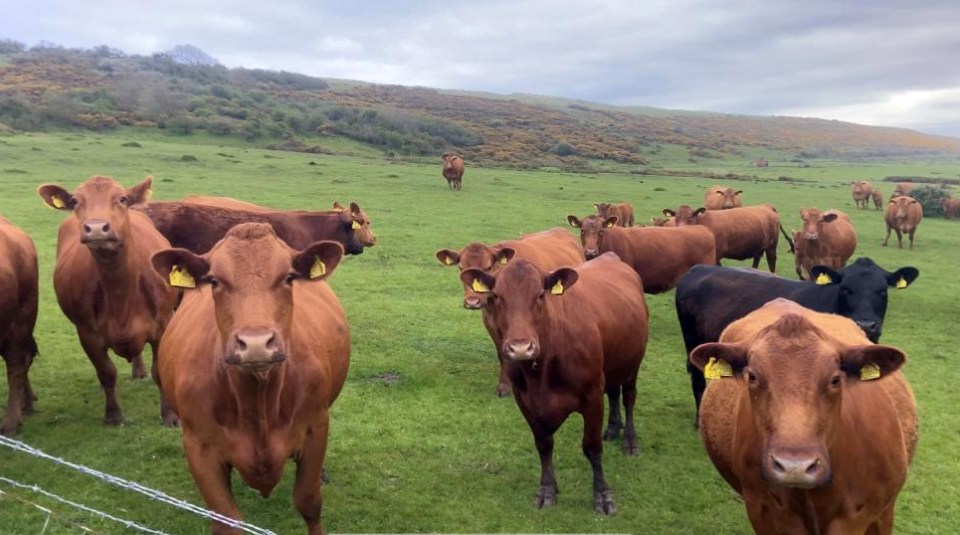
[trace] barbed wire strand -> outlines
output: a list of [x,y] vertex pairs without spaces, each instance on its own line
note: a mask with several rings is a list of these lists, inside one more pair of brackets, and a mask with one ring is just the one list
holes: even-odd
[[[36,485],[29,485],[1,476],[0,481],[9,484],[14,487],[33,491],[59,502],[63,503],[96,515],[102,518],[113,520],[133,528],[137,529],[141,527],[130,521],[113,518],[109,514],[98,511],[82,504],[78,504],[56,495],[45,490]],[[46,532],[51,519],[56,516],[52,510],[15,495],[11,493],[0,490],[0,496],[7,496],[20,502],[29,505],[46,513],[46,518],[40,535]],[[80,529],[88,533],[95,533],[94,531],[86,527],[67,520],[62,520],[64,524]],[[145,528],[147,532],[168,535],[162,532],[158,532]]]
[[0,445],[6,446],[14,450],[53,462],[119,487],[134,491],[150,498],[180,509],[185,510],[253,535],[276,535],[275,533],[240,520],[234,519],[170,496],[162,492],[137,483],[53,456],[19,441],[0,435]]

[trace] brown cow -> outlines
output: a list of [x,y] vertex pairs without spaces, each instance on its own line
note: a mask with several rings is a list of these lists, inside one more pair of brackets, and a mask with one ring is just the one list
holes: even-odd
[[776,273],[777,248],[779,236],[778,230],[785,235],[793,251],[793,243],[780,224],[779,214],[771,204],[709,211],[702,207],[694,211],[689,205],[681,205],[677,210],[663,209],[664,215],[674,217],[678,227],[699,224],[708,228],[715,236],[716,250],[716,264],[719,265],[722,258],[741,260],[752,258],[754,268],[758,267],[762,256],[766,255],[767,264],[771,272]]
[[760,534],[891,534],[893,529],[895,502],[916,449],[918,431],[915,404],[911,390],[900,371],[906,355],[895,347],[872,344],[853,321],[837,315],[814,312],[786,299],[777,299],[726,327],[718,343],[701,344],[691,352],[690,361],[716,380],[709,381],[700,409],[700,435],[712,462],[729,485],[742,496],[753,529]]
[[857,244],[856,232],[848,216],[839,210],[822,211],[816,208],[802,208],[800,213],[803,224],[802,230],[795,234],[795,263],[798,276],[803,280],[809,280],[812,266],[822,265],[838,270],[846,265],[847,260],[853,255]]
[[[576,238],[562,228],[557,227],[548,230],[523,236],[519,239],[502,241],[492,246],[477,242],[469,244],[458,252],[447,249],[438,250],[434,255],[443,266],[458,266],[461,272],[472,267],[493,274],[513,258],[520,258],[531,262],[544,270],[552,270],[565,266],[576,265],[585,261],[582,249]],[[469,285],[463,284],[464,294],[463,306],[467,309],[482,309],[484,298]],[[506,396],[510,391],[510,386],[501,358],[500,374],[497,390],[498,396]],[[494,341],[499,356],[499,344],[496,340],[496,333],[486,310],[483,315],[483,322]]]
[[0,435],[14,435],[20,428],[23,414],[31,414],[36,397],[29,382],[28,371],[38,352],[33,335],[38,309],[38,272],[37,253],[33,243],[27,234],[0,216],[0,353],[5,361],[7,373],[8,399],[3,421],[0,425]]
[[712,186],[706,191],[704,205],[707,210],[717,210],[735,208],[743,206],[741,198],[742,190],[735,190],[732,188],[720,186]]
[[873,190],[871,195],[873,200],[874,205],[876,210],[881,210],[883,205],[883,197],[882,192],[878,189]]
[[606,220],[612,217],[617,217],[617,226],[624,227],[634,227],[634,211],[632,206],[628,203],[618,203],[614,204],[608,203],[598,203],[593,205],[598,212],[599,218]]
[[960,218],[960,199],[952,198],[946,198],[941,201],[941,206],[945,219],[955,219]]
[[857,209],[867,209],[869,200],[872,196],[874,190],[872,184],[868,181],[854,181],[852,189],[852,196]]
[[[493,339],[500,345],[517,404],[532,430],[541,462],[540,488],[535,500],[536,507],[555,505],[558,489],[552,463],[553,434],[572,412],[580,412],[584,421],[582,448],[592,467],[595,508],[601,514],[613,514],[617,510],[602,470],[602,439],[614,440],[623,427],[625,453],[635,456],[638,452],[633,413],[636,396],[636,380],[648,338],[648,313],[639,276],[613,254],[607,254],[574,268],[566,267],[548,273],[522,259],[511,261],[495,275],[476,269],[468,269],[461,273],[461,281],[491,295],[484,306],[501,336]],[[610,408],[607,430],[603,432],[603,395],[606,390]],[[621,423],[619,405],[621,389],[626,413],[625,427]]]
[[[58,235],[54,287],[60,308],[76,327],[82,347],[95,368],[106,398],[104,424],[119,425],[124,421],[116,396],[116,369],[108,353],[109,349],[133,363],[133,377],[145,377],[141,352],[148,343],[153,353],[152,375],[157,381],[158,344],[173,311],[179,293],[167,285],[150,267],[150,256],[156,251],[171,246],[145,215],[129,208],[147,200],[152,182],[151,177],[127,190],[109,177],[95,176],[78,186],[73,195],[58,185],[42,185],[37,192],[48,206],[74,214],[61,224]],[[165,425],[177,425],[176,417],[166,406],[161,395],[161,415]]]
[[450,188],[456,190],[461,190],[462,177],[464,173],[464,163],[461,157],[455,154],[447,153],[442,156],[443,162],[442,174],[447,181]]
[[[292,457],[297,465],[293,494],[294,505],[306,522],[308,534],[323,534],[321,480],[329,426],[329,409],[345,383],[350,353],[350,337],[346,318],[338,299],[324,280],[332,274],[344,254],[341,244],[322,240],[296,252],[279,239],[268,224],[251,223],[235,226],[211,251],[201,257],[183,249],[169,249],[153,255],[153,267],[174,286],[188,288],[162,342],[160,372],[164,395],[182,419],[184,451],[193,477],[209,509],[232,518],[241,516],[231,492],[231,471],[235,468],[247,484],[267,497],[282,478],[285,461]],[[212,523],[213,533],[236,533],[221,523]]]
[[657,227],[676,227],[676,222],[674,218],[670,217],[651,217],[651,222],[652,226]]
[[884,215],[887,229],[886,238],[882,245],[887,246],[891,231],[892,229],[896,232],[899,247],[902,248],[902,235],[906,233],[909,237],[911,251],[914,245],[914,236],[917,227],[921,221],[923,216],[923,212],[922,205],[916,200],[908,196],[899,196],[890,200]]
[[896,184],[894,192],[892,194],[891,199],[899,196],[910,196],[914,188],[914,184],[909,182],[901,182]]
[[[280,212],[281,210],[266,207],[255,204],[226,197],[191,195],[184,198],[181,202],[204,205],[243,211],[262,213]],[[351,202],[349,206],[350,213],[353,218],[353,227],[358,241],[365,247],[373,247],[376,243],[376,237],[371,228],[371,220],[361,209],[357,203]],[[338,202],[333,202],[332,212],[340,213],[349,209]],[[296,214],[313,213],[302,211],[287,211]]]
[[660,227],[646,227],[626,229],[615,226],[614,218],[602,219],[594,214],[581,220],[570,214],[567,220],[571,226],[580,229],[580,238],[586,258],[592,259],[605,252],[613,252],[639,274],[643,283],[645,293],[654,294],[665,292],[675,287],[679,279],[693,266],[699,264],[714,264],[716,260],[714,235],[708,229],[698,225],[672,228]]
[[315,241],[330,240],[341,243],[347,254],[363,254],[363,245],[359,242],[356,230],[356,222],[351,214],[346,212],[287,212],[283,211],[255,212],[236,210],[213,206],[179,202],[152,202],[135,208],[148,215],[158,230],[176,247],[184,248],[198,254],[206,253],[235,225],[247,222],[269,223],[282,240],[295,249],[302,249]]

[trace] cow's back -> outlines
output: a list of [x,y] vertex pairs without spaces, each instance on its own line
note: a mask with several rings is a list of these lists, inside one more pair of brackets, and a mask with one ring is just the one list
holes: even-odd
[[699,264],[712,264],[716,262],[715,237],[708,228],[698,225],[691,225],[682,227],[642,227],[626,229],[616,228],[606,229],[600,252],[612,251],[639,274],[643,282],[645,292],[653,294],[664,292],[675,287],[680,278],[693,266]]
[[779,235],[779,215],[770,204],[715,211],[707,211],[698,217],[699,223],[710,229],[716,237],[717,259],[726,258],[741,260],[754,257],[760,251],[776,245]]
[[510,247],[516,251],[516,258],[521,258],[531,262],[544,271],[551,271],[561,267],[577,265],[585,260],[582,248],[577,238],[563,228],[556,227],[548,230],[523,236],[519,239],[506,241],[498,243],[498,247]]

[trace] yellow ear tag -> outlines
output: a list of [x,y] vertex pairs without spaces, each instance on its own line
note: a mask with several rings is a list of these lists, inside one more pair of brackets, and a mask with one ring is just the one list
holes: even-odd
[[488,286],[479,279],[474,279],[473,284],[472,282],[471,288],[477,293],[488,293],[490,290]]
[[827,285],[832,283],[832,280],[830,276],[825,273],[821,273],[817,278],[816,280],[816,284],[821,285]]
[[719,360],[711,356],[707,364],[704,368],[704,376],[708,379],[719,379],[723,377],[732,377],[733,373],[731,365],[727,362],[723,360]]
[[868,363],[861,368],[860,375],[860,381],[867,381],[877,379],[882,375],[879,368],[876,364],[872,363]]
[[902,289],[906,288],[908,284],[906,280],[902,277],[897,281],[896,286],[897,289]]
[[195,279],[186,270],[182,270],[178,265],[174,265],[171,270],[169,276],[169,282],[171,286],[183,288],[195,288],[196,284]]
[[361,224],[357,221],[353,221],[352,224],[352,228],[353,230],[357,230],[361,229]]
[[317,257],[313,265],[310,270],[309,277],[311,279],[315,279],[326,274],[326,268],[324,263]]
[[507,264],[508,260],[506,257],[501,257],[499,260],[499,264],[502,265],[503,265]]
[[556,295],[561,295],[563,294],[565,290],[562,284],[562,281],[558,280],[555,285],[551,288],[551,294]]
[[613,223],[608,223],[604,226],[607,228],[612,228],[616,225]]
[[66,205],[63,200],[59,197],[57,196],[53,196],[52,198],[51,196],[51,201],[54,207],[58,209],[64,208]]
[[453,263],[452,259],[448,256],[447,256],[445,257],[444,258],[444,264],[449,266],[450,265],[454,264]]

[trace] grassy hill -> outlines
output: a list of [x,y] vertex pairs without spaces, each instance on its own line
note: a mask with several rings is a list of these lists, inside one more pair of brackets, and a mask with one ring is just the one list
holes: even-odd
[[52,46],[24,49],[6,42],[0,48],[0,130],[35,131],[61,127],[102,131],[129,126],[186,136],[201,132],[224,137],[236,137],[285,150],[329,153],[332,138],[348,138],[395,157],[433,157],[447,150],[459,151],[471,163],[527,168],[556,167],[574,171],[595,169],[599,161],[633,167],[655,165],[660,152],[676,146],[692,159],[741,160],[747,155],[771,153],[791,159],[960,153],[960,139],[928,135],[905,129],[873,127],[818,119],[781,117],[757,117],[636,107],[618,107],[559,98],[528,95],[499,95],[321,79],[293,73],[179,63],[166,55],[128,56],[114,49],[71,50]]

